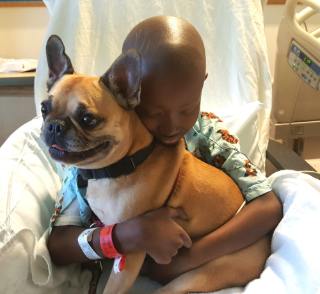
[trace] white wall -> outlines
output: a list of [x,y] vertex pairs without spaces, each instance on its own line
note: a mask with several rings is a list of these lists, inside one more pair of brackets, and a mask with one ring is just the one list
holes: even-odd
[[7,59],[12,58],[16,59],[23,58],[38,59],[43,39],[50,17],[49,13],[46,7],[0,7],[0,58],[4,58]]
[[[29,7],[25,8],[0,8],[0,58],[33,58],[37,59],[39,55],[46,28],[49,22],[50,16],[46,7]],[[273,76],[276,52],[276,41],[278,28],[283,11],[284,5],[267,5],[264,12],[266,37],[271,74]],[[309,30],[320,26],[320,14],[311,18],[308,24]],[[298,7],[299,12],[303,7],[302,5]]]

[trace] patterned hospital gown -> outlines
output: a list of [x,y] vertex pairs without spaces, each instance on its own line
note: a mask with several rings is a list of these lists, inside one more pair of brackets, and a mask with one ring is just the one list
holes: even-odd
[[[198,119],[195,125],[184,137],[187,149],[195,156],[207,163],[219,168],[231,177],[239,187],[246,201],[249,202],[273,189],[267,183],[266,177],[262,174],[258,168],[253,165],[245,155],[240,152],[240,143],[238,138],[234,135],[230,134],[222,121],[212,113],[204,112],[200,112]],[[62,182],[62,189],[58,192],[55,210],[50,222],[50,232],[57,217],[64,211],[76,197],[79,205],[79,210],[82,226],[87,227],[90,225],[91,211],[85,198],[85,188],[78,188],[77,183],[78,169],[71,166],[58,165],[58,169]]]

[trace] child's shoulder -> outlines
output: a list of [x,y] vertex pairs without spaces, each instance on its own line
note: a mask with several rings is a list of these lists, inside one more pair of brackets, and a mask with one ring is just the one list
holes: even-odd
[[216,123],[220,122],[222,123],[223,121],[217,116],[213,113],[211,112],[204,111],[200,111],[198,120],[200,119],[205,120],[209,120]]
[[216,115],[213,112],[205,111],[200,110],[198,118],[193,128],[194,129],[199,132],[202,133],[203,131],[207,132],[209,128],[211,131],[217,129],[224,129],[226,128],[222,120]]

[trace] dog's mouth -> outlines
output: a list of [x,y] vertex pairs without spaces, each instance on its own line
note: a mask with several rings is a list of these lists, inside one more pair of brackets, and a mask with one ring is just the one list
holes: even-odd
[[109,149],[110,145],[110,141],[107,141],[95,147],[90,149],[77,152],[63,150],[59,145],[55,144],[54,144],[50,147],[49,148],[49,153],[52,158],[53,159],[59,162],[67,164],[73,164],[88,160],[89,159],[95,156],[101,152],[106,150]]

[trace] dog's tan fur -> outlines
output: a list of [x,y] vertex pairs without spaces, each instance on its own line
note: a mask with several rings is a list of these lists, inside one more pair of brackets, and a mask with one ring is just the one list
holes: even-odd
[[[158,208],[165,204],[175,208],[181,208],[187,216],[187,220],[177,219],[178,224],[193,238],[201,237],[215,230],[233,217],[243,202],[243,197],[237,185],[223,172],[197,159],[185,150],[183,139],[178,145],[169,147],[158,144],[152,154],[132,174],[113,179],[89,180],[86,197],[94,213],[107,225],[118,223]],[[75,165],[82,168],[100,168],[116,162],[125,156],[129,156],[151,143],[153,138],[141,123],[134,110],[127,110],[119,105],[109,89],[97,78],[75,74],[62,77],[49,93],[51,97],[53,110],[49,115],[43,126],[43,133],[46,129],[46,122],[55,117],[64,116],[70,117],[74,125],[83,138],[83,142],[92,142],[94,148],[95,138],[104,134],[113,135],[117,143],[106,157],[100,159],[99,154],[89,160],[85,159]],[[242,286],[260,275],[270,251],[270,241],[268,237],[264,237],[253,245],[208,263],[182,275],[161,289],[156,293],[179,293],[212,291],[231,286]],[[138,274],[145,256],[145,252],[134,252],[126,256],[126,268],[119,274],[111,274],[104,293],[126,293],[130,289]],[[98,115],[105,120],[93,131],[85,131],[73,117],[74,112],[79,103],[83,103],[91,113]],[[180,176],[172,196],[168,198],[180,169]]]

